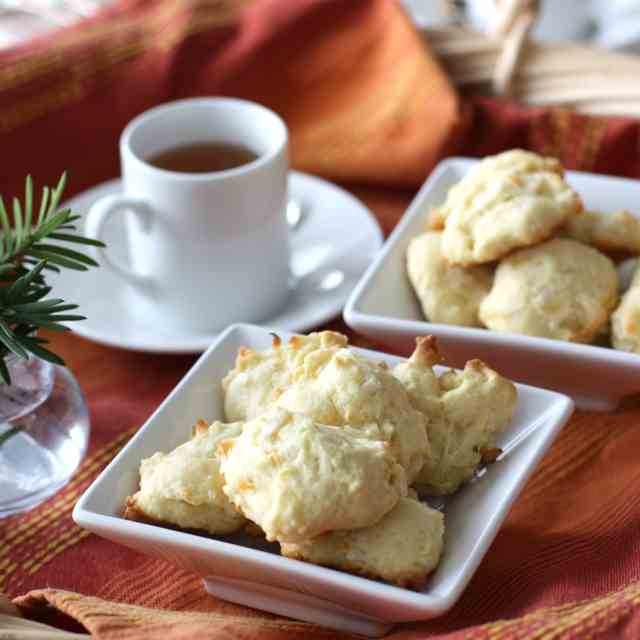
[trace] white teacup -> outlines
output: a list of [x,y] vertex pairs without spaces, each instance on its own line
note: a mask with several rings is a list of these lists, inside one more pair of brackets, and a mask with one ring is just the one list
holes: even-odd
[[[285,212],[288,173],[287,130],[281,118],[263,106],[243,100],[224,98],[200,98],[177,101],[154,108],[133,119],[121,134],[120,147],[124,194],[104,197],[92,207],[87,216],[85,230],[88,236],[102,238],[104,224],[115,214],[125,222],[130,261],[127,265],[111,258],[109,248],[97,250],[99,261],[129,285],[132,309],[138,317],[172,331],[207,332],[220,329],[233,322],[265,319],[283,305],[289,293],[289,244]],[[160,153],[185,145],[208,142],[241,145],[256,153],[257,159],[235,168],[205,173],[188,173],[157,168],[147,161]]]

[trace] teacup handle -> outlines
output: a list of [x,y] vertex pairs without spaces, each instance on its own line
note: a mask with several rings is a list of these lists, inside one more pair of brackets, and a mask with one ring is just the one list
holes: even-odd
[[[144,200],[120,195],[109,195],[102,198],[93,204],[86,217],[85,224],[85,232],[87,236],[102,240],[104,226],[112,215],[126,210],[132,212],[137,218],[142,232],[148,232],[151,226],[153,212],[151,208]],[[132,284],[139,286],[149,284],[150,276],[133,272],[131,268],[111,259],[108,248],[94,248],[94,253],[101,264]]]

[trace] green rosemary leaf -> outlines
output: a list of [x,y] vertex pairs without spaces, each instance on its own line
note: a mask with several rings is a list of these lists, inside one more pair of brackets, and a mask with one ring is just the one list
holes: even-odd
[[[38,264],[42,260],[35,258],[33,258],[25,254],[22,259],[23,264],[34,265]],[[44,270],[54,271],[59,273],[60,269],[56,266],[44,263]],[[36,281],[37,284],[45,284],[42,282]]]
[[33,329],[46,329],[50,331],[61,332],[70,331],[70,327],[65,323],[83,320],[87,318],[80,316],[75,316],[69,319],[61,318],[59,322],[56,318],[39,319],[35,318],[28,321],[29,325],[33,327]]
[[63,314],[59,315],[55,315],[47,316],[47,321],[58,322],[80,321],[86,319],[86,317],[81,315],[68,315]]
[[64,300],[60,299],[60,301],[54,306],[52,306],[50,312],[53,313],[57,313],[65,311],[70,311],[78,309],[79,305],[71,303],[64,303]]
[[2,198],[0,195],[0,220],[2,225],[3,237],[3,258],[7,257],[12,253],[13,245],[13,235],[4,203]]
[[32,248],[41,252],[45,252],[48,254],[55,254],[92,266],[98,266],[98,263],[92,258],[84,254],[62,246],[39,243],[32,246]]
[[51,309],[51,313],[60,313],[66,311],[71,311],[79,308],[79,305],[75,304],[62,304],[60,303]]
[[58,332],[63,332],[70,331],[69,327],[55,322],[44,321],[40,321],[37,323],[37,327],[40,328]]
[[59,188],[60,184],[60,179],[55,187],[51,187],[50,199],[49,204],[47,208],[47,212],[45,216],[45,220],[50,216],[56,213],[57,207],[59,202],[60,196]]
[[39,275],[45,265],[45,263],[41,261],[32,269],[24,275],[20,277],[12,284],[7,293],[8,300],[15,300],[24,293]]
[[[82,251],[87,247],[105,247],[101,241],[85,237],[77,231],[75,223],[81,219],[68,208],[58,210],[67,178],[64,172],[55,188],[43,187],[40,203],[34,204],[34,183],[30,175],[25,178],[24,200],[13,197],[9,213],[0,196],[0,380],[10,384],[10,373],[5,361],[7,354],[13,353],[22,358],[29,357],[30,353],[56,364],[64,364],[60,357],[44,347],[49,342],[46,336],[40,337],[33,334],[40,328],[63,332],[70,330],[66,323],[86,319],[75,312],[79,306],[59,298],[47,299],[53,289],[44,282],[47,271],[59,272],[62,267],[85,272],[90,266],[97,266],[96,261]],[[68,247],[66,243],[79,246],[77,250]]]
[[[0,360],[0,375],[4,383],[8,385],[11,383],[10,375],[3,356]],[[0,445],[10,437],[15,434],[11,432],[13,432],[15,428],[10,429],[1,436],[0,437]]]
[[[11,438],[23,430],[23,427],[16,425],[4,432],[0,436],[0,448]],[[10,384],[11,383],[8,370],[3,361],[1,366],[0,373],[6,384]]]
[[[58,298],[54,298],[48,300],[16,304],[12,307],[16,312],[25,313],[37,313],[44,310],[49,310],[60,305],[64,301]],[[75,305],[76,309],[77,305]]]
[[64,360],[57,355],[50,351],[26,339],[25,345],[28,350],[35,355],[40,358],[51,363],[64,366]]
[[66,182],[66,171],[61,176],[60,180],[55,188],[52,193],[47,215],[46,217],[48,217],[56,212],[59,202],[61,196],[65,186]]
[[29,303],[34,302],[40,300],[50,293],[53,287],[47,286],[41,286],[39,287],[34,287],[30,293],[26,295],[22,298],[22,303]]
[[39,227],[33,235],[33,241],[37,242],[41,240],[67,221],[70,211],[69,209],[65,209],[58,212]]
[[22,245],[23,235],[23,220],[22,211],[20,203],[18,199],[14,197],[13,200],[13,212],[15,235],[15,251],[18,253]]
[[[32,284],[33,287],[43,287],[45,284],[43,277],[40,273],[34,280]],[[29,268],[25,268],[22,264],[21,267],[15,271],[15,275],[14,282],[17,277],[24,275],[29,272]],[[27,258],[22,257],[22,262],[31,265],[31,264],[35,265],[40,261],[35,259]],[[46,263],[44,269],[46,269],[47,267]]]
[[39,213],[36,226],[39,228],[44,220],[47,209],[48,202],[50,193],[49,187],[45,186],[43,188]]
[[47,237],[54,239],[93,246],[100,247],[104,248],[106,246],[103,242],[91,238],[87,238],[83,236],[61,233],[50,233]]
[[83,264],[77,262],[59,255],[57,255],[47,251],[41,251],[36,248],[30,248],[27,252],[27,254],[47,261],[48,264],[51,263],[64,267],[79,271],[85,271],[89,268]]
[[[25,274],[29,272],[32,267],[31,265],[37,265],[40,261],[40,260],[23,255],[21,267],[20,271],[15,272],[17,277]],[[41,286],[41,287],[45,285],[42,275],[38,275],[38,277],[33,281],[33,286]],[[45,263],[44,270],[47,266]]]
[[40,337],[33,335],[29,335],[22,333],[21,336],[21,340],[32,343],[38,345],[45,344],[49,341],[45,338]]
[[28,324],[40,327],[44,323],[55,323],[75,321],[85,319],[84,316],[65,314],[54,309],[49,311],[22,311],[16,310],[12,315],[4,318],[8,324]]
[[33,185],[31,176],[28,175],[25,182],[25,198],[24,211],[25,215],[24,224],[25,234],[28,235],[31,231],[33,212]]
[[6,323],[0,318],[0,342],[8,349],[18,356],[22,358],[28,357],[28,354],[24,348],[15,338],[14,334]]

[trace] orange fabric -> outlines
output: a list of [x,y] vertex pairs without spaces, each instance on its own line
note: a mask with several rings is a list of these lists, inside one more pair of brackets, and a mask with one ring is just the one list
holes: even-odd
[[[455,134],[463,125],[457,96],[432,58],[424,55],[407,19],[391,1],[343,0],[264,0],[249,5],[238,24],[233,7],[240,3],[205,0],[120,0],[114,8],[78,27],[18,50],[0,54],[0,132],[3,156],[11,158],[12,170],[1,172],[2,194],[22,193],[25,167],[41,180],[54,182],[63,167],[71,169],[71,189],[78,190],[118,173],[117,139],[125,124],[135,115],[160,102],[194,95],[231,95],[259,101],[281,113],[291,130],[291,157],[295,167],[343,180],[359,180],[412,187],[422,181],[439,157],[451,150]],[[424,123],[434,123],[419,136],[415,135]]]
[[[412,195],[439,158],[454,152],[479,156],[519,145],[560,157],[568,167],[640,177],[640,123],[631,120],[590,118],[554,109],[530,109],[490,99],[460,101],[400,9],[392,0],[258,0],[237,20],[238,3],[215,0],[119,0],[114,7],[82,25],[0,55],[0,193],[19,193],[27,169],[40,181],[52,182],[65,167],[70,171],[70,194],[118,173],[117,138],[127,120],[156,103],[191,95],[230,94],[259,100],[283,113],[291,129],[293,166],[346,182],[373,209],[387,234],[397,222]],[[438,620],[398,626],[391,637],[406,640],[428,637],[465,638],[525,637],[529,638],[640,637],[640,464],[640,401],[633,399],[612,415],[578,414],[565,429],[526,488],[465,593],[453,610]],[[195,358],[138,354],[100,346],[73,336],[55,336],[52,342],[78,377],[89,403],[93,420],[90,451],[69,486],[34,511],[0,521],[0,590],[16,598],[25,615],[73,629],[76,619],[96,637],[130,639],[337,637],[331,632],[216,600],[205,593],[197,576],[90,535],[74,526],[70,516],[75,500],[189,368]],[[330,327],[346,330],[338,320]]]

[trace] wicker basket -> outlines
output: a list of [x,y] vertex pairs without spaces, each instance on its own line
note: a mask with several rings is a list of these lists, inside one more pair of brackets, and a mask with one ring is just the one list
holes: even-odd
[[455,84],[464,92],[480,94],[508,96],[520,102],[533,105],[557,105],[592,114],[633,116],[640,117],[640,56],[627,55],[570,43],[551,44],[532,41],[529,34],[537,15],[537,3],[531,0],[504,0],[498,3],[497,19],[490,33],[480,33],[459,26],[437,29],[424,29],[425,40],[439,58]]

